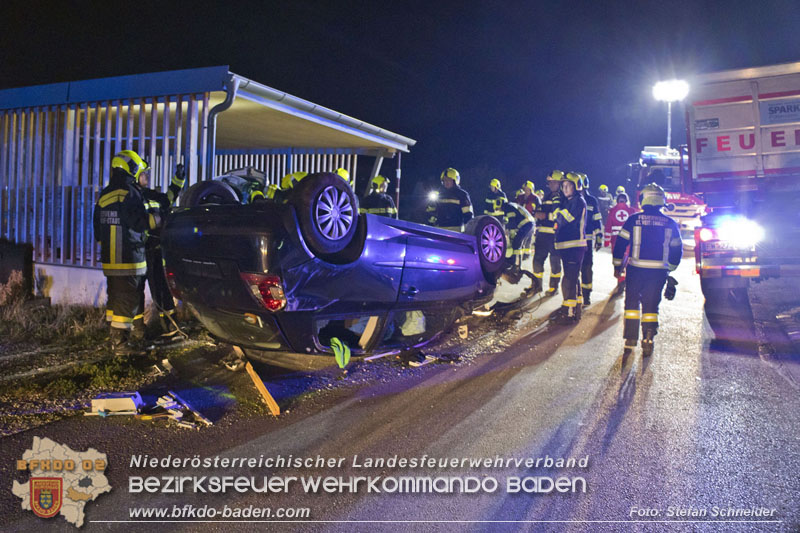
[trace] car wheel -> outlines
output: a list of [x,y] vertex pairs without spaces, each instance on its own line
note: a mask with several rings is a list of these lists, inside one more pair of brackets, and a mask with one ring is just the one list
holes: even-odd
[[506,246],[507,247],[505,232],[500,222],[491,216],[480,216],[470,222],[467,227],[467,232],[475,236],[477,241],[477,249],[481,267],[484,274],[488,281],[495,282],[498,274],[502,269],[505,263]]
[[240,203],[240,199],[234,189],[226,183],[215,181],[201,181],[191,186],[182,193],[178,204],[182,207],[193,207],[206,204],[236,204]]
[[290,200],[296,209],[302,236],[312,253],[323,258],[344,250],[353,239],[357,229],[358,215],[358,202],[350,186],[339,176],[329,173],[312,174],[304,178],[293,189]]

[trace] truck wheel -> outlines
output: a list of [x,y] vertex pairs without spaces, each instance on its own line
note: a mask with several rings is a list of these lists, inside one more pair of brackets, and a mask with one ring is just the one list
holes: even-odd
[[301,234],[311,252],[322,258],[343,251],[352,240],[357,230],[358,214],[358,202],[349,184],[337,175],[329,173],[307,175],[293,189],[289,200],[297,212]]
[[179,205],[182,207],[193,207],[206,204],[239,204],[240,200],[234,189],[226,183],[215,181],[202,181],[193,185],[184,191],[180,196]]
[[468,223],[465,232],[474,235],[477,241],[477,249],[481,268],[487,280],[492,283],[496,282],[498,274],[502,269],[505,263],[505,257],[507,244],[505,232],[500,222],[491,216],[479,216]]

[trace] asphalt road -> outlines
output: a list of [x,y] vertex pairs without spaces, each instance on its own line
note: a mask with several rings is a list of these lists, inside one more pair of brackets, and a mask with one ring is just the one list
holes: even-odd
[[[546,317],[560,302],[560,296],[532,307],[516,320],[496,320],[475,326],[462,349],[471,355],[459,364],[432,364],[412,372],[399,371],[312,397],[278,419],[245,417],[198,432],[182,432],[168,427],[74,417],[2,440],[3,473],[24,479],[7,468],[30,445],[33,436],[46,436],[80,450],[90,446],[109,454],[108,478],[115,489],[87,506],[85,531],[150,530],[231,531],[263,529],[360,531],[364,530],[707,531],[800,531],[800,396],[785,367],[797,364],[790,353],[781,359],[784,372],[756,348],[718,346],[704,314],[703,300],[690,258],[676,272],[680,283],[676,300],[662,303],[655,355],[643,361],[639,348],[627,358],[622,351],[622,298],[609,298],[613,282],[607,251],[596,258],[594,301],[577,327],[547,326]],[[363,485],[355,492],[305,492],[297,480],[287,493],[167,494],[130,494],[129,476],[160,476],[254,475],[260,488],[264,477],[381,476],[376,494]],[[309,508],[310,518],[291,523],[106,523],[129,520],[130,508],[153,506],[171,509],[185,504],[236,507]],[[343,458],[340,468],[130,468],[133,454],[182,457],[262,457]],[[477,492],[391,493],[393,479],[402,478],[474,477],[484,488]],[[371,458],[395,458],[513,460],[501,466],[429,468],[355,466]],[[41,527],[41,521],[19,510],[19,501],[4,489],[0,503],[2,531],[28,531]],[[579,489],[575,492],[508,493],[510,478],[566,478]],[[559,468],[547,466],[546,459],[575,458],[588,462]],[[766,516],[725,516],[731,509],[767,509]],[[72,531],[72,526],[57,518],[47,523],[55,530]],[[523,464],[527,458],[541,459],[539,466]]]

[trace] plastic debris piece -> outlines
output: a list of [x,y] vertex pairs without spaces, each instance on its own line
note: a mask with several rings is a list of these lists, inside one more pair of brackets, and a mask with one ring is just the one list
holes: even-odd
[[247,372],[259,392],[273,415],[276,416],[280,415],[280,409],[277,403],[269,392],[261,379],[255,371],[251,363],[248,361],[245,366]]
[[213,425],[213,422],[196,409],[186,400],[173,391],[170,390],[169,393],[175,400],[181,404],[193,414],[196,419],[202,422],[206,425],[209,426]]
[[137,412],[144,407],[144,403],[139,392],[132,392],[122,392],[102,393],[95,397],[91,402],[91,412],[96,413],[100,411],[113,412],[132,411]]
[[418,367],[426,365],[431,363],[437,360],[438,358],[434,356],[430,355],[425,355],[423,359],[419,360],[412,360],[408,362],[409,366],[414,367]]

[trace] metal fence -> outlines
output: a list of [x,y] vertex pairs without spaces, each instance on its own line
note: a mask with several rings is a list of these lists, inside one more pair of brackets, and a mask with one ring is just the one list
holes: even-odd
[[[0,238],[33,244],[35,262],[99,268],[99,248],[94,239],[92,224],[93,209],[102,188],[109,182],[111,157],[122,149],[136,149],[152,166],[150,187],[166,191],[176,164],[183,160],[187,169],[188,186],[211,174],[206,168],[208,141],[204,126],[208,124],[209,93],[17,109],[0,111]],[[279,183],[280,177],[289,172],[303,170],[308,172],[331,171],[343,166],[355,177],[358,150],[340,149],[254,149],[228,153],[218,148],[212,171],[216,175],[249,166],[266,173],[269,183]]]

